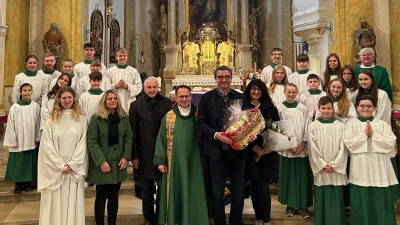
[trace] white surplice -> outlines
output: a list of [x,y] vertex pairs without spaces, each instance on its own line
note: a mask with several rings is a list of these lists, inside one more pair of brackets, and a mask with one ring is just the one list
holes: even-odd
[[[76,87],[76,94],[78,100],[82,94],[88,91],[91,87],[90,83],[90,79],[89,75],[88,75],[79,79],[79,80]],[[105,92],[106,91],[111,89],[111,83],[108,77],[103,76],[101,86],[100,84],[100,89]]]
[[321,92],[320,94],[313,95],[308,92],[310,91],[307,91],[302,94],[301,94],[299,98],[299,102],[306,106],[308,110],[309,116],[311,119],[313,116],[315,111],[316,112],[318,108],[319,99],[324,96],[326,96],[326,92],[322,91]]
[[[39,221],[39,225],[81,225],[85,224],[85,211],[84,184],[88,165],[87,142],[86,138],[87,128],[87,119],[82,115],[79,122],[75,121],[72,116],[72,110],[64,110],[61,117],[56,124],[50,119],[47,121],[43,130],[39,152],[38,163],[38,192],[41,192],[40,214]],[[61,172],[66,168],[64,164],[68,164],[73,171],[67,174]]]
[[[274,67],[273,69],[271,65],[268,65],[262,70],[261,79],[265,84],[266,82],[267,87],[269,87],[270,82],[272,78],[272,74]],[[288,77],[292,74],[292,70],[288,67],[284,65],[283,65],[286,71],[287,77]]]
[[[71,87],[74,91],[76,90],[76,86],[79,79],[78,76],[73,76],[75,77],[71,78]],[[49,91],[54,87],[54,84],[55,86],[58,78],[59,77],[55,78],[51,81]]]
[[32,93],[31,100],[41,104],[41,102],[42,96],[48,92],[49,80],[49,75],[45,74],[41,71],[38,71],[36,75],[37,76],[28,76],[23,73],[20,73],[15,76],[13,88],[11,97],[13,103],[17,102],[20,98],[20,88],[22,84],[27,83],[31,84],[33,92]]
[[104,93],[104,91],[102,94],[98,95],[93,95],[88,92],[84,92],[79,99],[79,103],[81,107],[81,108],[84,112],[89,124],[92,115],[98,110],[100,101]]
[[[292,83],[296,85],[298,89],[298,93],[297,100],[301,94],[305,92],[309,89],[307,83],[307,79],[308,75],[312,74],[316,74],[314,72],[310,71],[309,71],[305,74],[300,74],[297,72],[292,73],[291,76],[288,77],[289,83]],[[318,89],[322,90],[322,88],[321,83],[318,88]]]
[[286,97],[284,93],[284,85],[282,84],[275,84],[274,93],[270,94],[270,96],[275,104],[276,106],[280,104],[281,103],[286,100]]
[[[347,115],[347,116],[342,117],[338,116],[334,119],[336,119],[341,122],[342,122],[345,126],[347,122],[352,119],[357,118],[357,113],[356,109],[353,104],[354,103],[350,102],[349,111]],[[333,106],[336,113],[339,111],[338,106],[338,102],[334,102]],[[317,118],[321,117],[321,114],[319,110],[317,110],[315,119],[319,119]]]
[[[74,73],[78,80],[90,74],[91,73],[90,64],[85,64],[84,62],[80,62],[74,66]],[[102,67],[100,71],[104,76],[105,71],[106,73],[107,67],[102,63],[101,62]]]

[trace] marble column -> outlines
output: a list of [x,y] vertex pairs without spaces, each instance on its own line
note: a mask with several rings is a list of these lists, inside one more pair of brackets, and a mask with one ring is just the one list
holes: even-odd
[[[44,29],[45,7],[45,0],[30,0],[30,10],[29,21],[30,25],[29,34],[29,50],[28,54],[35,54],[40,60],[44,57],[43,56],[44,51],[42,43],[44,33]],[[48,26],[50,27],[50,23]]]
[[390,41],[390,33],[389,10],[389,0],[372,0],[373,27],[376,37],[377,42],[375,48],[377,52],[377,63],[385,68],[391,76],[391,54],[386,54],[391,52]]
[[4,68],[5,62],[4,64],[5,54],[5,48],[6,32],[8,28],[6,24],[6,4],[7,6],[6,0],[0,0],[0,100],[1,98],[0,107],[0,114],[4,114],[4,99],[3,95],[4,91]]
[[247,72],[252,71],[252,51],[251,53],[250,49],[252,46],[249,41],[249,2],[243,0],[238,3],[238,14],[236,14],[240,16],[238,23],[238,28],[240,28],[238,40],[239,40],[239,42],[237,46],[237,59],[236,68],[240,68],[244,71],[242,72]]

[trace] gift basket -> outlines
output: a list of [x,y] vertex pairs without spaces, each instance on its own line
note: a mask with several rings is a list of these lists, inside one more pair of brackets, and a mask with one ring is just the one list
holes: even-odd
[[256,135],[265,128],[266,123],[259,109],[257,108],[253,108],[246,110],[242,111],[242,107],[243,101],[241,100],[234,100],[232,106],[228,107],[228,111],[231,112],[231,116],[225,126],[226,130],[223,134],[227,137],[231,139],[232,141],[231,147],[234,149],[242,149],[249,144],[249,136]]
[[265,132],[262,135],[264,139],[264,145],[266,145],[268,149],[270,149],[274,151],[283,151],[287,150],[291,148],[297,147],[297,141],[295,135],[295,130],[294,125],[292,120],[281,120],[283,121],[278,121],[272,122],[272,124],[271,129],[269,129]]

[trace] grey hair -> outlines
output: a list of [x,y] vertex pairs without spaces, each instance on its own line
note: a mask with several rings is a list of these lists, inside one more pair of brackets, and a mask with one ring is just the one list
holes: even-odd
[[144,87],[149,79],[150,80],[156,81],[158,87],[159,87],[159,83],[156,77],[152,76],[148,77],[147,77],[144,82],[143,85]]
[[375,57],[375,52],[373,48],[367,47],[369,48],[364,48],[360,50],[359,55],[361,55],[367,52],[372,52],[372,53]]

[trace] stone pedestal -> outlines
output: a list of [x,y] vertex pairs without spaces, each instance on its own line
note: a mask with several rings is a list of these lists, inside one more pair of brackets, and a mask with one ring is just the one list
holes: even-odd
[[250,70],[252,71],[253,62],[252,57],[252,53],[250,49],[253,46],[247,43],[248,44],[239,44],[238,48],[237,59],[237,64],[236,68],[239,69],[241,68],[243,70]]

